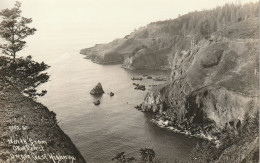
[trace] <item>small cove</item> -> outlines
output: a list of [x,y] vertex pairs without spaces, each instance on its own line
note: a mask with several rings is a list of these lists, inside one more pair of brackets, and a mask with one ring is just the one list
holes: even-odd
[[[48,71],[51,76],[50,81],[39,88],[42,89],[48,89],[48,94],[38,100],[51,110],[57,113],[57,118],[61,127],[68,135],[78,148],[87,162],[108,162],[118,153],[124,151],[129,156],[138,157],[138,150],[145,147],[154,149],[156,153],[156,158],[170,162],[175,158],[185,160],[190,152],[193,146],[195,146],[199,140],[161,128],[151,122],[152,115],[141,112],[133,107],[142,102],[148,90],[144,91],[138,90],[134,90],[133,82],[146,85],[146,88],[150,89],[149,85],[156,85],[165,83],[144,78],[142,81],[132,81],[130,78],[134,76],[139,77],[143,75],[150,75],[154,77],[168,77],[170,72],[152,71],[132,71],[126,70],[117,65],[101,65],[93,63],[89,60],[84,59],[84,56],[67,54],[63,58],[52,63],[51,67]],[[102,83],[103,88],[106,93],[114,92],[115,96],[111,97],[107,94],[97,97],[90,95],[89,92],[98,82]],[[93,101],[99,99],[102,103],[98,106],[94,106]]]

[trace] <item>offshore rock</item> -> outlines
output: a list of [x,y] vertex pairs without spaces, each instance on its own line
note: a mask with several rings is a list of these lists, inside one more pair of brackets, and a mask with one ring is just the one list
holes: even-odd
[[114,94],[115,93],[111,92],[109,93],[110,97],[114,96]]
[[100,100],[98,100],[94,102],[93,101],[94,105],[100,105]]
[[104,93],[104,91],[102,87],[101,83],[98,83],[90,92],[91,95],[100,95]]
[[146,90],[145,85],[138,85],[140,84],[136,85],[137,86],[133,89],[145,91]]
[[142,80],[144,78],[140,77],[132,77],[131,80]]

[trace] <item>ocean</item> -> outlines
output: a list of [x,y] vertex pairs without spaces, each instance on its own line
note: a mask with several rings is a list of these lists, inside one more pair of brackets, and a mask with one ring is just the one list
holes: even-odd
[[[89,60],[85,59],[83,55],[79,54],[80,49],[92,46],[96,43],[107,42],[106,38],[91,39],[87,37],[88,33],[79,37],[54,33],[41,33],[28,40],[28,47],[21,53],[23,56],[32,55],[35,60],[44,62],[51,66],[47,71],[50,75],[50,81],[40,86],[38,90],[45,89],[49,92],[43,97],[39,97],[37,100],[42,103],[57,114],[57,119],[62,130],[68,135],[79,150],[87,162],[99,163],[110,162],[113,157],[120,152],[125,152],[127,157],[134,157],[138,158],[138,151],[142,148],[153,148],[156,154],[156,159],[171,162],[176,158],[184,161],[189,155],[192,149],[200,140],[170,131],[164,128],[161,128],[151,122],[153,115],[136,110],[134,107],[142,102],[147,92],[152,84],[162,84],[163,82],[154,81],[150,79],[145,79],[141,81],[132,81],[130,77],[139,77],[143,75],[147,75],[165,77],[169,77],[170,72],[154,71],[131,71],[121,68],[120,65],[101,65],[93,63]],[[92,96],[89,92],[99,81],[102,85],[106,93],[99,97]],[[147,91],[134,90],[133,82],[146,85]],[[92,103],[98,99],[102,102],[97,106]],[[113,92],[116,94],[111,98],[107,93]]]

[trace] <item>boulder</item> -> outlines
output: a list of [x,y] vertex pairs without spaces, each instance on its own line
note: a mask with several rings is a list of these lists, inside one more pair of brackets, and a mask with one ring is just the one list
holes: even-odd
[[142,110],[142,104],[140,104],[134,107],[138,110]]
[[146,90],[145,85],[138,85],[133,89],[145,91]]
[[112,92],[110,92],[110,96],[114,96],[114,93]]
[[140,77],[132,77],[131,80],[142,80],[144,78]]
[[101,83],[98,83],[90,92],[91,95],[99,95],[104,93],[104,91],[102,87]]
[[163,77],[157,77],[152,80],[156,81],[167,81],[167,78]]
[[93,101],[94,105],[99,105],[100,104],[100,100],[98,100],[94,102]]

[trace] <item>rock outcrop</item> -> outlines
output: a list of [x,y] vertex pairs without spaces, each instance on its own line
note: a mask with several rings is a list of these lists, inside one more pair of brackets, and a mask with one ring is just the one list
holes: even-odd
[[101,83],[98,83],[90,92],[90,94],[95,95],[100,95],[104,93],[104,91],[102,87]]
[[151,49],[146,46],[140,46],[142,47],[137,47],[130,56],[125,59],[122,65],[123,68],[134,70],[142,69],[157,70],[170,70],[170,66],[169,63],[168,58],[171,54],[171,49],[169,48],[165,48],[158,50]]
[[136,84],[136,87],[133,89],[145,91],[146,90],[145,85]]

